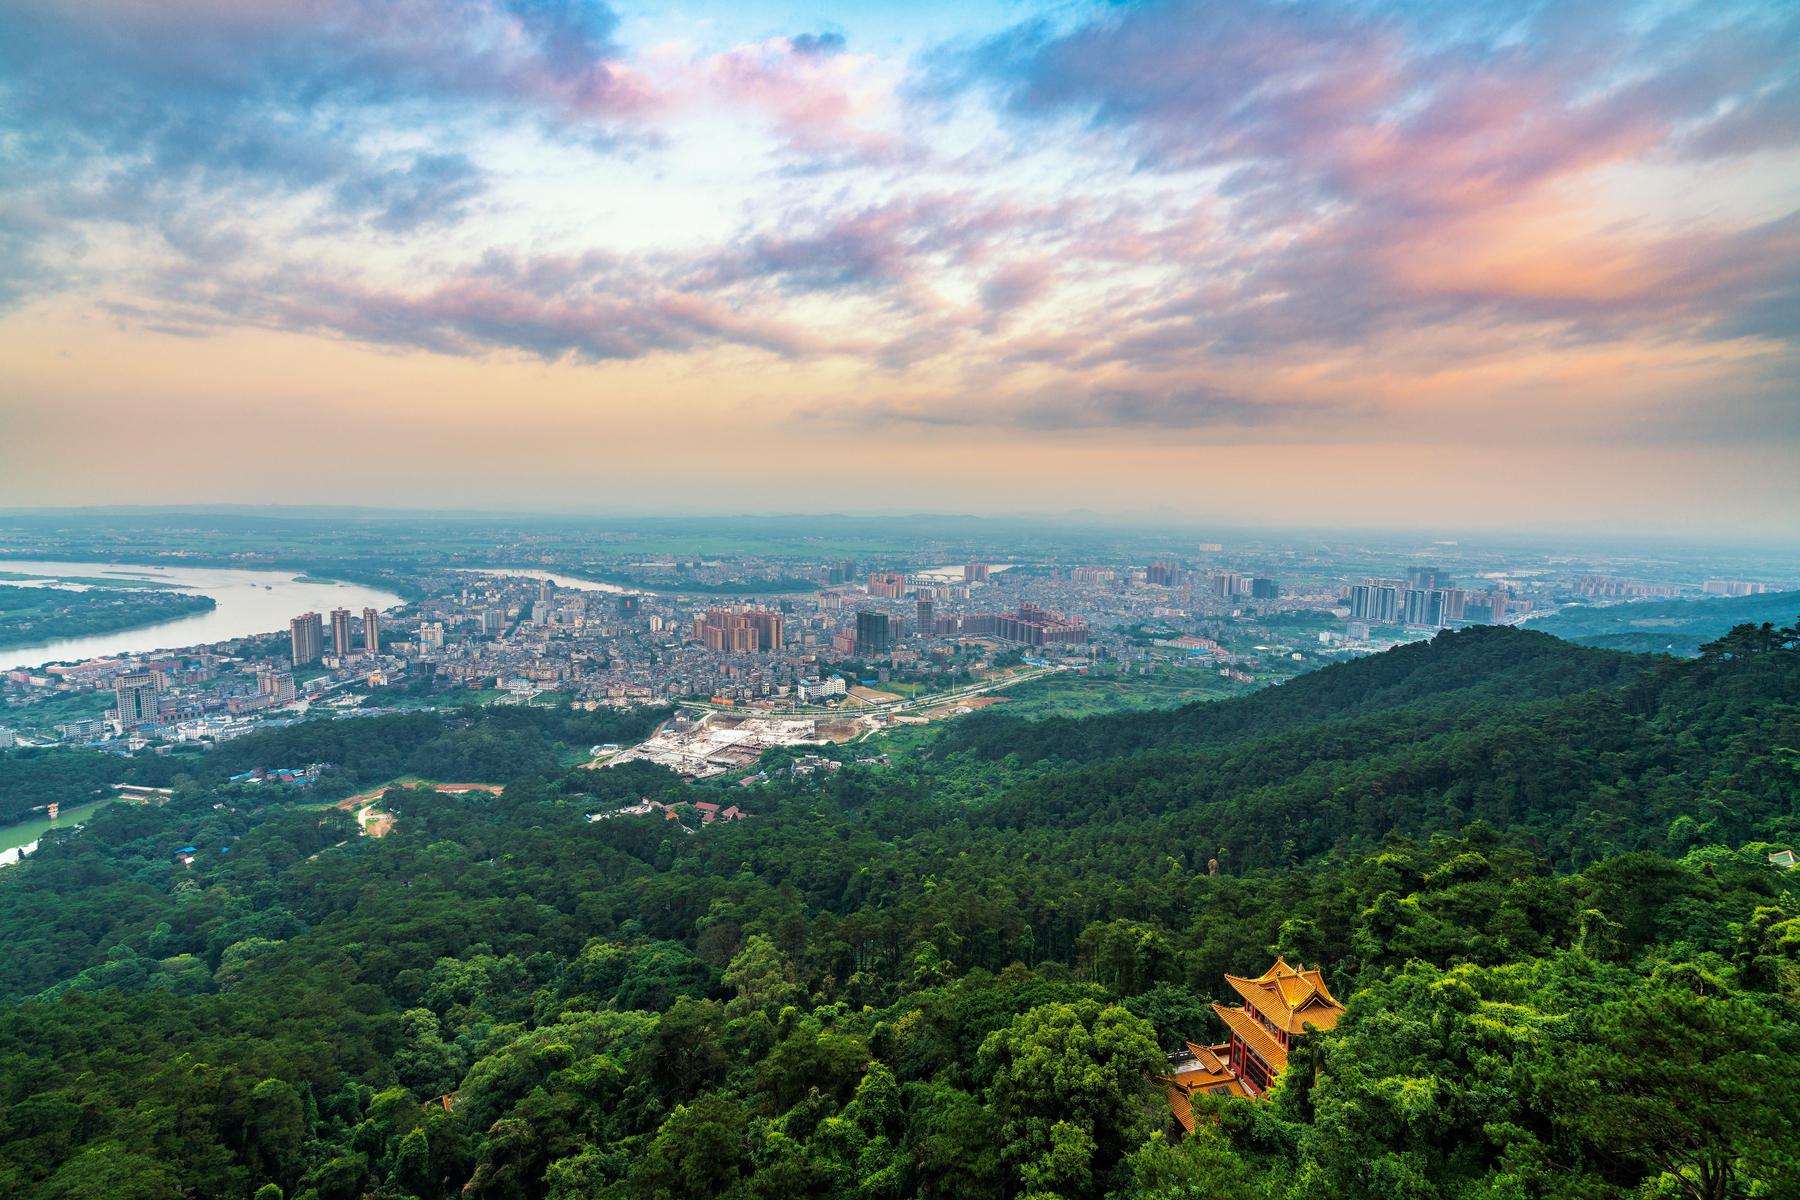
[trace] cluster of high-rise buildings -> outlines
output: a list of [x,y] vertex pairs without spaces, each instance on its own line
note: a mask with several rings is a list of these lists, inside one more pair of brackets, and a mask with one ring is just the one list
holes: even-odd
[[905,596],[909,587],[907,576],[899,573],[885,572],[876,572],[868,575],[867,586],[868,594],[873,597],[899,599]]
[[[984,585],[993,577],[990,564],[973,562],[963,565],[961,585],[938,574],[907,575],[893,572],[871,572],[867,577],[867,592],[872,600],[913,599],[911,634],[921,638],[985,638],[1031,646],[1079,645],[1088,642],[1089,632],[1086,621],[1045,610],[1027,601],[1014,610],[943,613],[938,606],[941,595],[967,601],[973,593],[972,585]],[[880,656],[894,649],[906,634],[906,614],[861,607],[856,611],[854,627],[841,630],[833,639],[834,652],[862,657]]]
[[[320,662],[325,654],[324,623],[319,613],[307,612],[293,618],[290,622],[291,660],[295,667]],[[346,660],[356,654],[351,612],[340,607],[330,613],[331,654],[339,660]],[[378,610],[367,606],[363,611],[361,628],[363,644],[362,653],[371,658],[381,653],[380,617]]]
[[256,691],[227,682],[235,676],[216,672],[213,666],[176,659],[129,665],[110,680],[114,704],[105,722],[91,722],[64,732],[74,740],[106,736],[108,731],[130,738],[152,730],[178,730],[182,741],[195,729],[213,739],[249,729],[244,720],[258,711],[290,704],[297,698],[293,674],[261,667],[255,670]]
[[[1217,544],[1171,544],[1144,558],[899,567],[899,560],[791,562],[728,554],[709,562],[633,563],[635,574],[669,581],[643,593],[623,593],[446,569],[419,575],[418,598],[404,617],[342,608],[292,618],[285,658],[302,671],[272,660],[261,636],[192,653],[0,672],[0,699],[94,689],[111,694],[109,718],[66,723],[56,731],[72,741],[121,732],[129,739],[180,738],[187,724],[288,719],[276,709],[410,676],[438,689],[497,690],[515,696],[548,689],[587,702],[629,703],[717,695],[740,704],[831,699],[846,686],[835,664],[854,659],[875,680],[938,681],[985,669],[1003,646],[1046,657],[1081,657],[1092,671],[1147,672],[1182,655],[1237,680],[1275,652],[1291,662],[1292,614],[1349,616],[1348,631],[1319,633],[1331,653],[1363,653],[1399,633],[1494,621],[1575,599],[1599,603],[1696,592],[1701,574],[1675,585],[1666,569],[1646,567],[1648,584],[1585,571],[1631,570],[1631,561],[1587,560],[1543,568],[1454,549],[1428,552],[1451,569],[1418,565],[1389,578],[1360,578],[1372,553],[1362,546],[1341,557],[1326,549],[1220,558]],[[1709,595],[1744,596],[1781,587],[1736,577],[1752,569],[1726,560],[1707,567]],[[771,583],[765,600],[735,603],[762,580]]]
[[1777,589],[1766,583],[1737,579],[1707,579],[1703,585],[1704,594],[1711,595],[1737,597],[1765,594]]
[[695,619],[692,637],[710,650],[728,652],[768,652],[783,649],[783,615],[779,610],[750,606],[709,609]]
[[[936,616],[932,600],[920,599],[913,633],[924,638],[983,638],[1037,647],[1082,645],[1089,641],[1090,633],[1086,620],[1047,611],[1027,602],[1013,611],[964,613]],[[858,609],[853,630],[846,629],[835,637],[832,648],[837,653],[862,657],[878,656],[894,649],[905,634],[904,621],[895,615],[872,609]]]
[[792,695],[801,681],[819,676],[821,656],[848,613],[842,610],[807,612],[798,601],[783,597],[752,603],[710,602],[674,593],[621,593],[527,582],[517,577],[464,577],[419,603],[417,633],[397,645],[415,670],[442,686],[495,687],[517,695],[537,689],[624,703],[688,697],[721,697],[737,703]]
[[[171,671],[162,669],[126,670],[111,681],[115,701],[110,723],[121,734],[172,724],[178,720],[209,718],[215,706],[203,700],[197,703],[187,695],[186,683],[179,695],[171,691]],[[377,609],[365,607],[360,626],[361,647],[356,646],[358,629],[348,609],[334,609],[329,615],[329,624],[316,612],[301,613],[290,621],[290,659],[294,667],[319,663],[327,657],[326,635],[329,628],[329,652],[335,662],[346,663],[360,656],[372,658],[382,653],[381,617]],[[276,670],[265,665],[255,668],[255,693],[228,695],[222,706],[233,718],[257,711],[292,704],[298,696],[294,675],[286,669]]]
[[1504,589],[1472,590],[1455,587],[1447,573],[1436,567],[1409,568],[1405,579],[1368,578],[1348,589],[1349,619],[1371,625],[1400,625],[1420,629],[1438,629],[1473,623],[1499,623],[1507,617],[1511,597]]
[[[1275,579],[1248,575],[1233,570],[1190,571],[1177,562],[1153,562],[1143,572],[1144,583],[1154,586],[1176,588],[1188,586],[1202,587],[1213,597],[1228,600],[1245,597],[1260,600],[1272,600],[1281,597],[1281,588]],[[1089,570],[1089,582],[1101,582],[1094,575],[1112,576],[1113,572],[1096,572]]]
[[1649,584],[1596,575],[1586,575],[1576,580],[1572,589],[1577,596],[1585,598],[1604,598],[1625,599],[1675,597],[1683,591],[1679,584]]
[[938,636],[992,637],[998,640],[1032,646],[1081,645],[1089,641],[1089,627],[1084,619],[1050,612],[1029,602],[1023,602],[1016,610],[1008,612],[967,614],[944,618]]

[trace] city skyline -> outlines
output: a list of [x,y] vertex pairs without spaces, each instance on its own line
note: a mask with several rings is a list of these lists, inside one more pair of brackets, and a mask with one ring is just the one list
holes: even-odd
[[872,5],[841,13],[760,5],[695,10],[565,3],[229,5],[187,0],[161,6],[16,4],[0,17],[0,424],[0,505],[344,502],[531,510],[797,511],[827,491],[826,509],[1169,511],[1219,522],[1787,534],[1799,509],[1800,16],[1782,5]]

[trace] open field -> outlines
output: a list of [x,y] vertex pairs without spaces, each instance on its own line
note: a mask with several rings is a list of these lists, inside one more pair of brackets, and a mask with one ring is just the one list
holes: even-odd
[[980,710],[993,705],[1007,703],[1011,697],[1001,695],[982,695],[968,697],[961,700],[925,710],[918,714],[932,721],[947,719]]
[[477,791],[499,794],[503,789],[501,785],[482,783],[442,783],[414,776],[402,776],[337,802],[334,806],[344,809],[351,809],[357,806],[377,802],[389,789],[427,787],[449,794],[460,794]]
[[0,723],[18,730],[38,732],[50,736],[54,726],[63,722],[102,717],[116,700],[112,691],[84,690],[54,694],[47,698],[22,705],[11,705],[0,709]]
[[354,813],[362,833],[368,837],[380,838],[391,832],[397,821],[396,815],[375,807],[390,789],[425,786],[449,794],[459,794],[477,791],[499,794],[503,790],[500,785],[480,783],[438,783],[411,776],[400,777],[337,802],[333,807]]
[[867,704],[877,705],[892,704],[910,697],[906,694],[862,686],[855,686],[848,689],[849,698]]
[[1202,700],[1214,700],[1245,693],[1257,686],[1236,683],[1213,674],[1194,671],[1145,677],[1089,676],[1062,673],[1029,681],[1006,690],[1006,713],[1035,720],[1048,717],[1077,717],[1109,712],[1171,708]]
[[928,685],[916,682],[888,681],[868,686],[865,690],[890,694],[898,698],[913,698],[928,691]]

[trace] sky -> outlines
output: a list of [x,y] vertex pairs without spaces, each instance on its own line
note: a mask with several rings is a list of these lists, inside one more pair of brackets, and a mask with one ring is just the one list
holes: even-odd
[[1800,516],[1800,4],[1780,3],[1063,3],[605,4],[577,0],[0,0],[0,505],[306,503],[587,511],[1171,511],[1230,522],[1791,535]]

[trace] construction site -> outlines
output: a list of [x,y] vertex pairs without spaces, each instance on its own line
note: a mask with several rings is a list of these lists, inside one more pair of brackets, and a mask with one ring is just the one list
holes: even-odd
[[676,717],[644,742],[614,755],[604,764],[608,766],[639,759],[665,766],[690,779],[708,778],[753,766],[765,750],[781,746],[847,742],[866,732],[866,726],[854,719],[792,718],[747,718],[712,712],[692,720],[684,714]]

